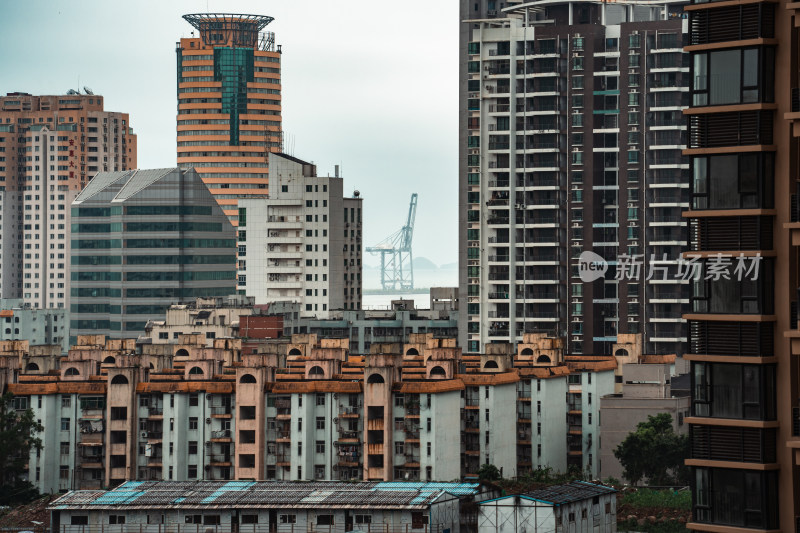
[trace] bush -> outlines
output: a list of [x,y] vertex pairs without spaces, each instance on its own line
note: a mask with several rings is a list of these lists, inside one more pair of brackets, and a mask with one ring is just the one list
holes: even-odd
[[674,490],[663,490],[641,489],[634,492],[625,493],[620,504],[643,508],[665,508],[687,510],[691,510],[691,492],[687,490],[676,491]]

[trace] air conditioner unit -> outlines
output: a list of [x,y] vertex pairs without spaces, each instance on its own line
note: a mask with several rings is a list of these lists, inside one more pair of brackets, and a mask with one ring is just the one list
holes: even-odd
[[211,422],[211,418],[206,418],[206,424],[210,424]]
[[334,417],[333,419],[333,423],[335,424],[338,423],[339,419],[338,417]]
[[518,209],[524,209],[526,208],[525,204],[515,204],[515,208]]

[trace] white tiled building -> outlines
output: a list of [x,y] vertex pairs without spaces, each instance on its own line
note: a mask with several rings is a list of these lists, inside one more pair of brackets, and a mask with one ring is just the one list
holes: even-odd
[[243,199],[239,203],[238,287],[240,293],[255,297],[256,305],[278,301],[293,301],[301,303],[301,316],[327,317],[331,309],[357,309],[361,308],[362,266],[362,201],[356,193],[353,198],[343,198],[343,178],[316,176],[316,166],[283,153],[270,155],[270,199]]

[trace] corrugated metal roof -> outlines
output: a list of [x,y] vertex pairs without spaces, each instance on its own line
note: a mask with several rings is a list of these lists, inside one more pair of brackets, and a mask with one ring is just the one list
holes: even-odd
[[525,493],[529,498],[555,505],[559,505],[587,499],[602,495],[616,492],[616,489],[609,487],[581,481],[573,481],[566,484],[552,486]]
[[257,482],[237,481],[210,481],[188,482],[164,481],[134,482],[129,481],[110,491],[72,491],[51,503],[50,509],[86,509],[207,508],[333,508],[337,507],[415,509],[425,508],[446,493],[456,496],[466,496],[478,493],[479,483],[375,482],[340,482],[336,481],[314,482],[262,481]]

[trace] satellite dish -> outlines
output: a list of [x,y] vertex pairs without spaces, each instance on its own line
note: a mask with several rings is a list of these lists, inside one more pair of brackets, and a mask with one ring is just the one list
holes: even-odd
[[90,95],[94,95],[93,91],[90,88],[86,86],[84,86],[83,89],[85,93],[85,94]]
[[360,196],[360,191],[355,189],[353,194],[355,198],[359,198]]

